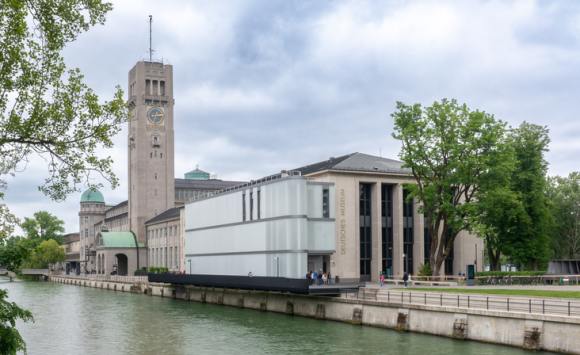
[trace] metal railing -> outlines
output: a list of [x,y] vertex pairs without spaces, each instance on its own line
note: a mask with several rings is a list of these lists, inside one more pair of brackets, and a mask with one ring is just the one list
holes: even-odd
[[580,317],[580,301],[576,301],[565,299],[548,299],[536,298],[492,296],[476,295],[452,294],[429,292],[401,291],[361,288],[358,293],[344,295],[345,298],[353,298],[403,305],[420,305],[482,310],[525,313],[534,314],[560,315]]
[[75,279],[95,281],[105,281],[116,282],[137,283],[144,283],[148,282],[148,276],[131,276],[109,275],[105,275],[87,274],[85,275],[53,275],[56,276],[66,278]]

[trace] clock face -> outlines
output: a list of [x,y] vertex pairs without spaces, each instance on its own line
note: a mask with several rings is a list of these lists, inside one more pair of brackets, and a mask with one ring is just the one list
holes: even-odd
[[148,110],[147,115],[149,122],[153,123],[154,124],[161,124],[163,121],[164,116],[164,112],[162,108],[160,107],[153,107]]

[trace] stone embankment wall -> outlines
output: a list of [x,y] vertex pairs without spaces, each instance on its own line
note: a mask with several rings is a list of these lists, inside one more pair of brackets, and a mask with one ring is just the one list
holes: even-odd
[[182,287],[162,284],[130,283],[74,279],[52,276],[52,281],[113,290],[138,293],[204,303],[230,306],[328,320],[430,334],[466,340],[472,340],[513,346],[533,350],[544,350],[575,354],[580,354],[580,318],[571,317],[444,307],[388,303],[366,300],[296,295],[255,291],[209,288],[188,286]]

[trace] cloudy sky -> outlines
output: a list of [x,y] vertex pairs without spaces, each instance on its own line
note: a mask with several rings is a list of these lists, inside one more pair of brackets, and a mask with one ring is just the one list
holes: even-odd
[[[456,98],[474,108],[482,109],[513,125],[526,121],[549,126],[552,140],[548,157],[551,174],[565,175],[579,169],[580,143],[580,1],[513,1],[271,1],[138,1],[118,0],[105,25],[92,28],[64,51],[67,63],[82,70],[88,83],[105,99],[109,99],[116,84],[127,87],[127,74],[136,61],[147,58],[148,38],[148,14],[154,15],[153,36],[154,57],[174,66],[176,178],[197,165],[223,179],[246,180],[355,151],[396,158],[400,145],[390,137],[393,123],[390,117],[396,101],[427,104],[442,98]],[[46,173],[46,165],[36,160],[9,182],[6,201],[14,213],[23,218],[43,208],[65,220],[67,232],[77,231],[80,192],[62,203],[51,202],[36,190]],[[116,148],[109,152],[115,159],[115,170],[122,182],[117,190],[103,189],[106,201],[112,204],[126,199],[127,184],[126,129],[115,138]]]

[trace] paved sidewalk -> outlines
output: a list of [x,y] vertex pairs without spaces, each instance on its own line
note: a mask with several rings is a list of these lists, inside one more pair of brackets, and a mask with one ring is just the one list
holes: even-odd
[[[462,308],[537,314],[547,314],[580,317],[580,299],[549,298],[518,296],[510,296],[479,294],[472,294],[414,290],[412,286],[403,290],[399,287],[372,285],[361,289],[359,293],[347,297],[351,298],[355,297],[389,303],[425,305]],[[513,287],[504,287],[502,289],[513,289]]]

